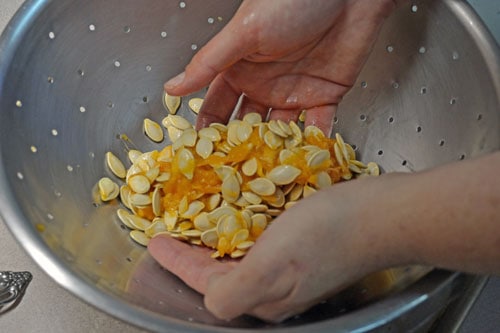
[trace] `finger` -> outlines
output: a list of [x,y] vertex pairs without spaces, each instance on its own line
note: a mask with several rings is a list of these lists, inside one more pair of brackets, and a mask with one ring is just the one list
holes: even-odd
[[240,107],[237,114],[236,118],[241,119],[247,114],[250,113],[257,113],[261,115],[262,119],[266,119],[269,111],[269,107],[266,107],[266,106],[248,98],[247,96],[243,96]]
[[197,91],[206,86],[213,81],[216,76],[235,63],[249,54],[253,46],[252,39],[254,34],[244,32],[240,23],[241,18],[236,15],[233,19],[194,56],[190,63],[186,67],[185,71],[167,82],[164,87],[167,93],[174,95],[181,96]]
[[197,118],[196,127],[198,129],[205,127],[214,122],[227,123],[231,116],[242,92],[236,90],[224,80],[223,75],[218,75],[210,86],[207,92]]
[[313,125],[321,129],[326,136],[330,137],[333,129],[333,120],[335,116],[337,108],[337,105],[326,105],[312,108],[306,110],[305,115],[306,119],[305,120],[305,126]]
[[291,121],[297,122],[297,121],[302,110],[288,110],[272,109],[269,116],[269,120],[281,120],[287,123]]
[[163,267],[177,276],[189,286],[202,294],[206,293],[209,278],[213,274],[223,274],[231,270],[233,266],[232,264],[223,264],[211,258],[208,249],[198,247],[194,247],[187,244],[166,236],[157,236],[150,240],[148,250],[155,260]]

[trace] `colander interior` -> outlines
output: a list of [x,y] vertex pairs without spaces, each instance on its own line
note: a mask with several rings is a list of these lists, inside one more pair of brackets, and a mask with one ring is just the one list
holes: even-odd
[[[311,312],[274,327],[247,316],[227,323],[217,320],[203,308],[202,297],[154,262],[143,248],[133,242],[115,215],[118,204],[94,205],[92,198],[92,188],[100,177],[110,174],[104,163],[104,154],[111,150],[125,162],[127,149],[153,150],[161,147],[148,140],[142,132],[142,121],[146,117],[159,121],[167,114],[161,103],[162,82],[179,73],[205,42],[226,24],[240,3],[236,1],[207,0],[203,1],[128,0],[50,1],[32,1],[26,3],[6,30],[0,45],[0,174],[2,215],[13,233],[39,264],[58,282],[88,302],[121,318],[152,329],[194,327],[198,329],[247,328],[298,328],[319,322],[328,325],[369,305],[348,306],[345,296],[326,302]],[[405,4],[388,20],[369,60],[354,87],[341,104],[335,122],[336,130],[355,146],[361,160],[378,162],[384,171],[413,172],[448,162],[461,160],[498,149],[500,145],[500,86],[498,80],[498,49],[467,5],[456,1],[422,1]],[[179,113],[194,122],[194,115],[184,102]]]

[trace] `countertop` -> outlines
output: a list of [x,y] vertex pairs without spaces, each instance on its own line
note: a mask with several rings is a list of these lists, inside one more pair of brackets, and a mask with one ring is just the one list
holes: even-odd
[[[0,219],[0,270],[21,271],[28,271],[33,274],[33,278],[23,298],[16,307],[0,316],[0,331],[5,332],[106,332],[134,333],[143,331],[113,318],[81,301],[59,286],[41,270],[16,242],[5,227],[4,223]],[[460,329],[460,333],[473,332],[496,332],[500,326],[500,278],[491,278],[479,297]],[[488,26],[500,44],[500,1],[482,0],[471,0],[469,1],[489,24]],[[0,0],[0,31],[3,30],[8,21],[22,4],[23,0]]]

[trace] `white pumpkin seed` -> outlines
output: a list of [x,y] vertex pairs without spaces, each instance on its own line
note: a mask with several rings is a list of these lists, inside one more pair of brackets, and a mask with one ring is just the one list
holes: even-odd
[[330,153],[328,150],[322,149],[311,154],[307,160],[307,165],[313,170],[318,168],[322,166],[328,161],[330,160]]
[[130,223],[134,228],[135,229],[142,231],[143,231],[148,227],[151,225],[151,221],[148,220],[144,218],[142,218],[136,215],[132,215],[132,214],[128,216],[128,219]]
[[165,212],[164,217],[164,222],[167,228],[167,230],[171,231],[172,230],[176,227],[178,220],[178,213],[175,211],[168,211],[170,212]]
[[163,97],[163,101],[164,107],[168,110],[170,114],[175,115],[181,103],[181,97],[177,96],[172,96],[164,92]]
[[239,124],[237,132],[238,141],[241,143],[245,142],[249,139],[251,135],[253,130],[252,125],[245,121],[241,121]]
[[247,250],[251,248],[251,247],[256,243],[252,241],[246,241],[239,243],[236,247],[237,249],[242,250]]
[[129,201],[131,205],[138,207],[142,207],[146,206],[151,205],[152,201],[149,195],[145,194],[140,194],[136,193],[131,195]]
[[219,130],[218,130],[214,127],[205,127],[207,128],[202,128],[202,129],[198,131],[198,134],[199,138],[205,138],[213,142],[218,142],[221,140],[221,136]]
[[137,230],[131,230],[129,234],[130,238],[132,239],[139,244],[143,246],[147,247],[149,243],[149,239],[145,234],[144,232]]
[[192,219],[196,216],[204,209],[205,205],[203,202],[197,200],[190,202],[187,208],[184,212],[180,213],[180,217],[183,218],[188,219]]
[[269,148],[276,150],[280,148],[283,144],[283,138],[279,136],[272,131],[268,130],[264,135],[264,141]]
[[243,117],[243,121],[247,122],[248,123],[252,126],[262,122],[262,117],[259,113],[253,112],[247,114]]
[[191,110],[197,114],[198,114],[202,106],[204,100],[201,98],[191,98],[188,102],[188,104]]
[[234,174],[229,174],[223,181],[221,186],[221,190],[222,196],[228,203],[232,203],[236,201],[239,197],[240,195],[240,184],[236,175],[233,173]]
[[135,163],[136,159],[143,154],[141,151],[133,149],[130,149],[128,153],[128,157],[131,163]]
[[151,140],[155,142],[159,142],[163,141],[164,135],[163,131],[159,124],[148,118],[145,118],[143,124],[143,129],[145,133]]
[[212,211],[219,206],[221,199],[221,195],[218,193],[217,193],[210,195],[210,196],[207,202],[207,209],[210,211]]
[[292,183],[302,172],[301,170],[293,166],[289,165],[279,165],[271,170],[267,176],[267,178],[277,185],[286,185]]
[[189,150],[185,148],[182,148],[177,152],[175,160],[177,162],[177,166],[179,170],[186,178],[190,180],[193,178],[195,169],[195,160],[193,154]]
[[192,229],[190,230],[185,230],[180,233],[183,235],[192,238],[196,238],[201,236],[202,232],[200,230]]
[[251,177],[252,176],[257,172],[258,166],[257,159],[254,157],[244,162],[241,169],[244,175]]
[[177,115],[169,115],[165,118],[164,118],[162,122],[165,128],[166,127],[173,126],[178,129],[183,130],[193,128],[193,126],[188,120],[181,116]]
[[213,228],[203,232],[200,237],[202,242],[207,246],[212,248],[216,248],[218,243],[218,236],[215,228]]
[[118,157],[111,152],[107,152],[105,155],[106,162],[108,167],[115,176],[122,179],[126,177],[126,169],[124,165]]
[[204,137],[201,137],[198,141],[196,145],[196,151],[198,155],[204,159],[208,158],[212,153],[214,148],[213,143],[212,141]]
[[209,221],[208,217],[208,213],[204,212],[201,212],[194,218],[193,223],[195,228],[199,230],[204,231],[208,230],[214,227],[214,224]]
[[270,180],[266,178],[261,178],[261,177],[252,180],[248,182],[248,186],[252,191],[253,192],[261,196],[267,196],[271,195],[275,192],[276,188],[275,184]]
[[156,220],[148,227],[144,230],[145,235],[149,237],[149,238],[153,238],[155,236],[160,233],[163,233],[167,231],[166,227],[162,220]]
[[154,191],[153,190],[152,201],[152,209],[155,216],[161,216],[162,212],[161,197],[161,187],[156,187]]
[[121,208],[117,210],[117,215],[122,223],[127,227],[130,229],[135,229],[135,227],[130,223],[129,216],[131,216],[131,214],[126,210]]
[[124,207],[130,208],[130,206],[129,199],[131,194],[131,190],[127,185],[123,185],[120,187],[120,191],[119,194],[121,202],[126,206]]
[[367,171],[369,175],[374,176],[378,176],[380,175],[380,171],[379,167],[376,163],[372,162],[369,162],[367,165]]
[[99,180],[98,184],[98,188],[100,196],[100,199],[105,202],[108,201],[112,200],[118,197],[120,190],[119,186],[109,178],[108,177],[104,177]]
[[150,188],[150,183],[149,179],[145,176],[141,175],[135,175],[129,178],[128,185],[132,191],[136,193],[143,194],[148,192]]
[[173,126],[168,126],[167,129],[168,134],[169,138],[172,143],[176,142],[182,134],[183,132],[184,131]]
[[230,253],[230,257],[233,259],[237,259],[242,257],[246,255],[246,251],[241,250],[237,249],[238,250],[234,250]]
[[255,205],[259,204],[262,202],[262,198],[258,195],[252,192],[248,191],[245,191],[241,193],[242,197],[250,204]]

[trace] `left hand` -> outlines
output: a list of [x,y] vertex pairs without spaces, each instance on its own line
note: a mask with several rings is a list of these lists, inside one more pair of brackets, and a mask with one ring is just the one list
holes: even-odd
[[391,251],[399,240],[384,232],[384,224],[375,218],[373,208],[379,214],[385,210],[373,203],[372,192],[380,192],[385,186],[392,186],[403,175],[392,175],[369,179],[364,179],[336,185],[320,191],[281,214],[260,237],[256,243],[241,261],[222,261],[211,259],[206,248],[194,247],[171,238],[159,236],[151,240],[148,249],[155,259],[165,268],[181,278],[187,284],[204,295],[206,308],[221,319],[231,319],[243,314],[250,314],[269,321],[280,321],[305,310],[369,273],[389,267],[399,262],[400,251]]

